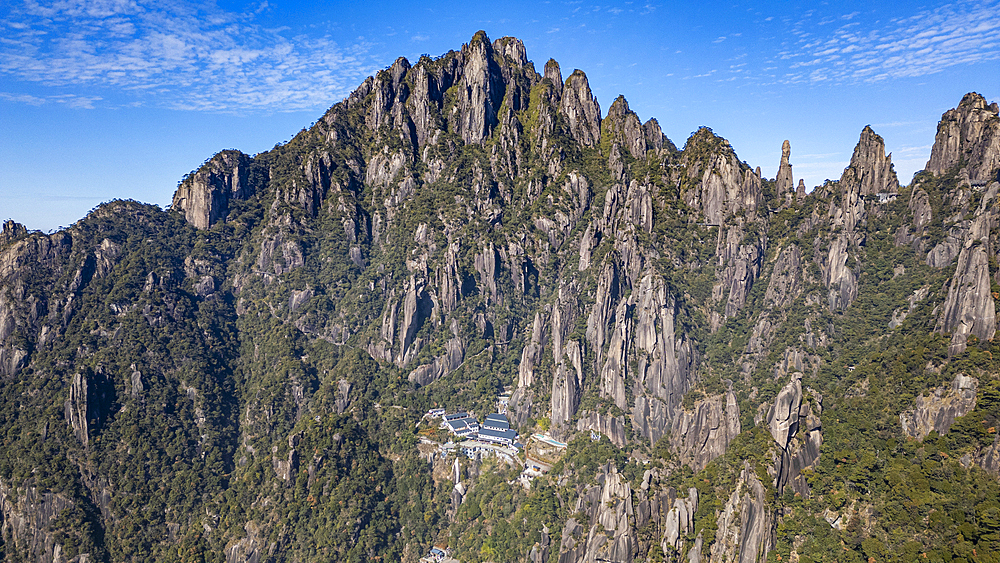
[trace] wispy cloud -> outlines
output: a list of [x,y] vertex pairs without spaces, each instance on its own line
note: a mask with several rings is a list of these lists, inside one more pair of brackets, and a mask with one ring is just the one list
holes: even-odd
[[[810,25],[808,15],[798,22],[791,32],[800,38],[778,55],[782,59],[802,56],[805,60],[790,65],[781,82],[834,82],[839,83],[862,82],[876,82],[889,79],[921,76],[935,73],[952,66],[1000,59],[1000,1],[962,1],[928,10],[909,17],[896,19],[867,30],[859,23],[856,12],[841,17],[851,22],[823,34]],[[815,25],[831,24],[831,19],[824,19]],[[806,72],[796,72],[804,67],[816,67]]]
[[694,78],[702,78],[709,77],[713,75],[717,72],[717,69],[713,69],[709,71],[708,72],[691,76],[685,77],[685,79]]
[[40,106],[52,104],[59,104],[78,109],[94,109],[95,103],[100,102],[103,98],[96,96],[80,96],[69,94],[54,95],[42,97],[26,94],[18,94],[6,92],[0,92],[0,99],[12,102],[28,104],[34,106]]
[[[67,90],[78,89],[125,96],[125,104],[146,103],[180,109],[219,111],[288,110],[311,109],[328,105],[381,66],[368,54],[372,45],[360,39],[350,45],[341,45],[329,38],[299,35],[286,28],[270,29],[256,21],[257,14],[268,8],[264,1],[253,14],[237,14],[206,4],[191,4],[158,0],[64,0],[46,4],[26,0],[0,17],[0,75],[11,81]],[[3,99],[31,104],[58,103],[85,108],[101,102],[104,97],[75,95],[61,101],[51,96],[3,94]]]

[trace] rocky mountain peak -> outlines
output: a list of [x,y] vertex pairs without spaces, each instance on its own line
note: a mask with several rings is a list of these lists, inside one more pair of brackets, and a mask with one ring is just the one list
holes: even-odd
[[461,53],[463,59],[462,84],[458,92],[459,100],[456,108],[460,111],[456,129],[465,143],[479,143],[488,137],[498,122],[498,111],[502,102],[505,89],[501,72],[493,57],[494,49],[484,31],[480,31],[475,34],[470,42],[463,46]]
[[389,73],[391,76],[393,85],[398,88],[399,85],[403,80],[409,70],[410,70],[411,66],[408,60],[404,57],[398,57],[390,68]]
[[926,166],[927,171],[940,175],[957,165],[964,164],[965,175],[970,183],[985,183],[995,178],[996,171],[1000,166],[1000,115],[997,103],[988,104],[983,96],[974,92],[965,95],[957,108],[949,110],[943,114],[938,126],[930,158]]
[[647,149],[659,151],[666,147],[672,152],[677,150],[673,144],[663,133],[658,121],[654,118],[650,118],[647,122],[643,124],[643,130],[645,134]]
[[544,69],[544,78],[550,80],[556,94],[556,100],[561,98],[563,87],[563,81],[560,67],[557,61],[550,58],[546,63]]
[[27,230],[23,225],[12,220],[8,220],[3,223],[2,232],[0,232],[0,245],[6,244],[28,233]]
[[683,150],[688,157],[697,157],[706,155],[708,153],[717,152],[726,156],[735,154],[728,140],[715,134],[711,128],[706,126],[702,126],[692,133],[685,143]]
[[254,193],[250,181],[251,158],[238,150],[226,150],[218,153],[194,173],[184,179],[173,197],[172,207],[183,211],[187,220],[198,229],[206,229],[219,220],[227,217],[230,200],[246,199]]
[[855,148],[849,165],[842,175],[840,182],[845,199],[845,205],[854,205],[859,199],[865,196],[881,193],[898,193],[899,183],[891,161],[891,155],[886,155],[884,140],[870,126],[866,126],[861,133],[859,141]]
[[965,94],[955,110],[960,114],[971,115],[981,111],[986,111],[992,114],[996,115],[998,111],[998,105],[996,102],[990,103],[985,99],[985,97],[977,92],[970,92]]
[[[202,552],[225,550],[227,561],[300,560],[324,550],[335,561],[363,557],[415,562],[435,538],[454,537],[455,558],[512,561],[751,561],[854,550],[844,558],[861,561],[862,534],[886,538],[899,521],[886,519],[883,499],[840,484],[843,470],[869,491],[890,483],[882,473],[894,472],[905,485],[914,448],[887,446],[883,465],[858,460],[873,452],[871,442],[853,435],[905,408],[906,421],[951,422],[975,410],[976,389],[965,378],[922,399],[950,360],[938,332],[952,337],[951,356],[963,353],[995,374],[997,183],[980,188],[923,173],[911,189],[912,232],[884,140],[866,126],[842,178],[807,198],[802,180],[794,194],[789,141],[783,142],[777,184],[786,206],[770,211],[770,184],[707,126],[693,133],[679,154],[653,118],[643,124],[620,95],[604,117],[583,71],[564,78],[554,59],[538,75],[519,40],[478,33],[462,49],[412,63],[399,57],[291,142],[252,158],[236,150],[219,152],[182,182],[171,213],[133,203],[106,204],[65,232],[44,236],[7,221],[0,237],[0,429],[11,442],[0,479],[0,558],[95,522],[93,561],[129,560],[137,545],[157,561],[189,548],[186,538],[203,537]],[[431,407],[491,412],[507,390],[510,426],[524,438],[526,462],[563,468],[528,480],[493,479],[511,459],[451,453],[424,414]],[[930,484],[948,480],[965,450],[985,460],[988,445],[947,438],[953,455],[920,468]],[[40,509],[34,489],[53,460],[71,469],[53,491],[70,491],[64,503]],[[989,124],[996,107],[967,95],[955,120]],[[931,231],[955,252],[934,266],[921,260]],[[962,431],[992,441],[990,413],[957,421]],[[295,542],[263,543],[287,533],[289,538],[309,533],[328,542],[307,553]],[[802,526],[802,536],[831,534],[828,546],[778,533],[789,521]],[[951,485],[958,499],[982,478],[970,472]],[[948,542],[955,536],[919,528],[910,536]],[[516,534],[490,535],[489,526],[507,517]],[[892,325],[887,315],[908,302],[909,317]],[[228,220],[228,228],[196,233],[181,224],[181,216],[200,230]],[[989,472],[1000,466],[1000,439],[989,453]],[[23,559],[48,563],[62,559],[25,552]],[[536,441],[540,430],[570,445]],[[145,504],[166,508],[132,519]],[[135,458],[129,448],[168,454]],[[53,517],[10,526],[40,512]],[[976,136],[958,127],[958,145]],[[885,548],[903,550],[908,536]]]
[[631,111],[624,96],[619,95],[612,104],[602,124],[602,140],[610,146],[615,143],[628,150],[634,159],[641,159],[645,157],[646,147],[645,131],[637,115]]
[[463,45],[463,53],[468,48],[492,48],[491,42],[487,34],[484,30],[478,30],[473,36],[467,44]]
[[506,59],[518,66],[523,66],[529,63],[527,58],[526,51],[522,41],[514,37],[506,36],[493,41],[493,48],[496,53]]
[[687,205],[702,212],[707,223],[713,225],[723,225],[729,217],[746,211],[748,217],[756,216],[758,210],[763,204],[760,178],[753,169],[739,159],[728,141],[718,136],[708,127],[701,127],[689,137],[682,151],[681,162],[691,186],[683,195]]
[[583,71],[576,69],[567,79],[564,85],[561,100],[561,108],[569,123],[571,136],[586,147],[593,147],[599,142],[601,135],[601,110],[596,97],[591,91],[587,77]]

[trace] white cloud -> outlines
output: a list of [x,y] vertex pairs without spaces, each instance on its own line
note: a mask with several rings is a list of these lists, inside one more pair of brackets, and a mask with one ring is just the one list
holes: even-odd
[[[822,81],[847,82],[857,81],[876,82],[895,78],[916,77],[935,73],[952,66],[1000,59],[1000,17],[1000,1],[962,1],[918,13],[910,17],[896,19],[866,32],[861,31],[856,13],[845,15],[842,19],[855,20],[834,30],[820,40],[805,41],[806,34],[798,27],[789,32],[802,38],[793,42],[795,51],[803,51],[809,62],[798,62],[788,66],[789,70],[805,66],[817,66],[810,74],[788,73],[783,82],[818,82]],[[850,64],[837,60],[840,55],[850,55]],[[789,48],[785,46],[785,53],[779,53],[781,59],[789,59]],[[809,23],[803,20],[799,25]]]
[[27,94],[18,94],[6,92],[0,92],[0,99],[12,102],[23,103],[34,106],[44,105],[47,101],[45,98],[43,98]]
[[39,106],[51,104],[60,104],[79,109],[93,109],[96,103],[103,99],[98,96],[79,96],[71,94],[54,95],[45,97],[41,97],[28,94],[18,94],[6,92],[0,92],[0,99],[17,103],[22,103],[34,106]]
[[[296,110],[324,107],[347,94],[351,88],[381,66],[369,53],[372,44],[360,37],[354,45],[341,45],[327,37],[296,36],[288,28],[270,29],[254,21],[257,14],[268,9],[266,1],[255,7],[257,13],[235,14],[210,5],[156,0],[59,0],[45,4],[27,0],[0,15],[0,74],[7,83],[25,82],[53,88],[109,92],[110,96],[127,98],[120,105],[147,103],[174,108],[217,111]],[[96,96],[75,96],[61,102],[41,96],[36,99],[89,108],[103,99]],[[2,99],[38,103],[26,97],[9,94]],[[154,102],[147,93],[156,93]]]

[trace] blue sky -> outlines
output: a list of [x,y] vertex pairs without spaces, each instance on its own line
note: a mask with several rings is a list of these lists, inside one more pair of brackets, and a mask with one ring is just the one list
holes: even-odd
[[926,163],[939,117],[969,91],[978,91],[992,101],[1000,100],[1000,0],[924,3],[846,2],[590,2],[585,0],[538,2],[308,2],[283,0],[196,2],[156,0],[0,0],[0,220],[10,217],[33,229],[48,230],[73,223],[102,201],[125,197],[167,206],[179,179],[220,149],[235,148],[253,155],[286,141],[375,72],[402,55],[415,62],[422,53],[437,56],[458,48],[481,28],[491,37],[519,36],[538,71],[550,57],[559,61],[565,77],[576,67],[585,71],[604,111],[622,93],[642,120],[654,117],[678,147],[702,124],[729,139],[740,157],[772,178],[776,173],[783,139],[791,140],[793,173],[811,187],[839,177],[866,123],[884,137],[903,184]]

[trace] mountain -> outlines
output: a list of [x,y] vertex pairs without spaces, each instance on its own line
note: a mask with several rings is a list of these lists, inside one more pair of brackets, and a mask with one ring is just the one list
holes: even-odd
[[[538,73],[517,38],[490,40],[480,31],[461,50],[411,63],[401,57],[285,144],[259,155],[223,150],[181,180],[169,210],[132,201],[109,201],[64,231],[44,235],[8,221],[0,235],[0,559],[7,562],[417,560],[440,543],[461,561],[591,562],[596,561],[1000,561],[1000,347],[997,343],[1000,124],[997,105],[972,92],[941,118],[927,168],[901,186],[881,136],[865,126],[842,178],[807,191],[794,181],[791,146],[784,146],[777,180],[764,178],[708,127],[695,131],[679,149],[651,118],[643,123],[621,96],[603,113],[582,70],[564,75],[552,59]],[[423,415],[432,408],[490,413],[509,391],[509,416],[532,457],[463,456],[438,446],[449,438]],[[520,476],[525,461],[552,467],[530,481]],[[551,442],[528,439],[547,431]]]

